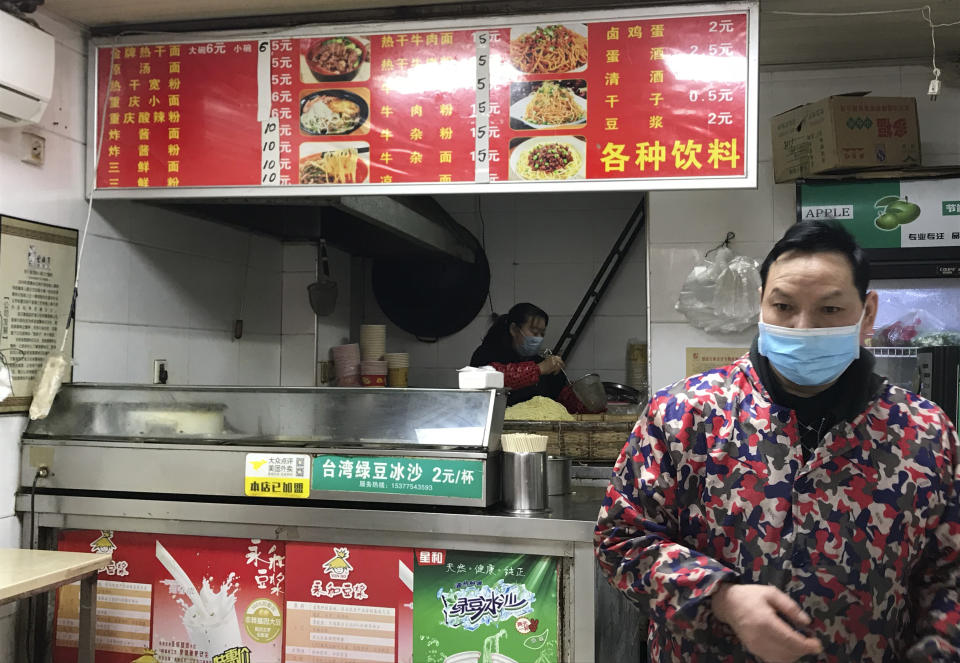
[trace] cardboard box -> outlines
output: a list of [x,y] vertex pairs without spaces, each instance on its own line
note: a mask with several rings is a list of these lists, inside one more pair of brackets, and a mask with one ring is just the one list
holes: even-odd
[[816,174],[846,170],[891,169],[920,166],[921,150],[915,98],[908,97],[869,97],[857,92],[852,94],[832,96],[813,103],[803,105],[775,116],[771,122],[775,182],[784,182]]

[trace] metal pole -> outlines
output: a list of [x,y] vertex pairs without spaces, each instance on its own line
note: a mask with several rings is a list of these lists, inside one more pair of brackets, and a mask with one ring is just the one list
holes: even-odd
[[80,590],[79,617],[79,632],[78,663],[94,663],[95,654],[97,582],[98,572],[94,571],[81,579]]

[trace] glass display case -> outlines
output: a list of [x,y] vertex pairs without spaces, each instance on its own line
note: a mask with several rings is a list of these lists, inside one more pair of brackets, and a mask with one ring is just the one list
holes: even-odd
[[499,423],[495,432],[493,422],[497,400],[494,390],[393,389],[377,388],[249,388],[199,387],[152,387],[82,384],[64,384],[47,418],[29,423],[27,436],[37,438],[71,437],[81,439],[116,440],[175,443],[260,444],[291,446],[387,447],[406,446],[497,450],[499,446]]
[[65,384],[46,419],[30,422],[24,436],[24,454],[49,454],[57,466],[51,488],[127,492],[304,499],[381,501],[486,506],[498,501],[500,436],[505,400],[502,390],[299,388],[152,387],[123,385]]

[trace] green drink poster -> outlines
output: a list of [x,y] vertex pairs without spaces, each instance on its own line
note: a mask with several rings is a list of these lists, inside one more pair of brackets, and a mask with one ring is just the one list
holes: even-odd
[[798,188],[800,220],[833,218],[845,226],[854,236],[862,247],[870,249],[960,247],[960,178],[932,178],[919,180],[875,180],[824,182],[804,182]]
[[559,660],[558,559],[554,557],[438,550],[418,550],[415,558],[414,587],[414,660],[420,663],[555,663]]

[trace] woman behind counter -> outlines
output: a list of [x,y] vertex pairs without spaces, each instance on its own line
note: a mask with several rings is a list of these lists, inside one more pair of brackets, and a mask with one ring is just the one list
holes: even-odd
[[490,365],[504,374],[504,386],[510,389],[507,398],[507,406],[529,400],[536,396],[545,396],[561,403],[571,414],[589,412],[574,393],[562,371],[565,362],[558,356],[540,357],[540,352],[549,317],[542,309],[530,303],[518,303],[511,308],[507,314],[499,316],[487,332],[481,344],[473,353],[470,364],[475,367]]

